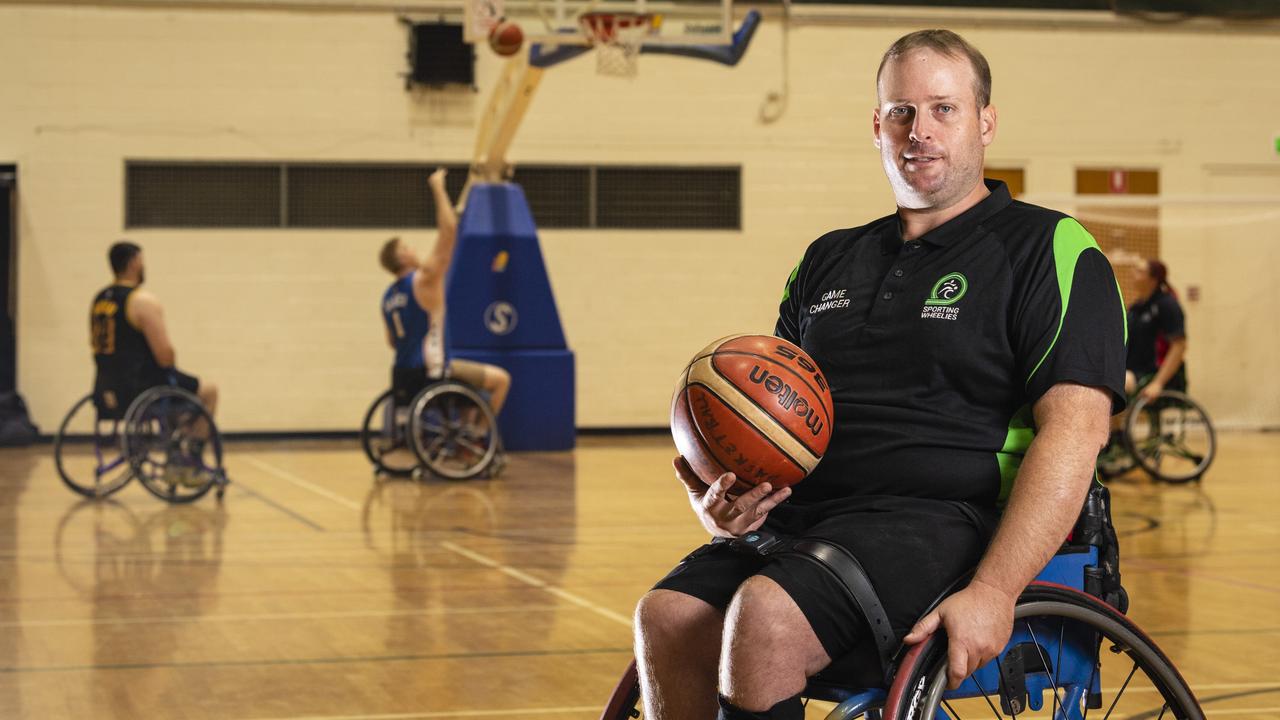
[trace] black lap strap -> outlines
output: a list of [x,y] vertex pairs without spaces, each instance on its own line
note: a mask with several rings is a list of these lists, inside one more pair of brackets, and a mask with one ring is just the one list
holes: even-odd
[[869,578],[859,562],[843,547],[819,539],[805,539],[794,543],[793,551],[819,564],[835,575],[865,619],[875,643],[882,671],[887,671],[898,646],[886,613]]
[[715,539],[713,543],[726,542],[734,549],[766,556],[784,552],[789,552],[813,562],[831,573],[840,583],[865,620],[875,643],[882,672],[887,672],[898,646],[886,613],[869,578],[859,562],[844,547],[819,539],[800,539],[783,538],[757,530],[736,539]]

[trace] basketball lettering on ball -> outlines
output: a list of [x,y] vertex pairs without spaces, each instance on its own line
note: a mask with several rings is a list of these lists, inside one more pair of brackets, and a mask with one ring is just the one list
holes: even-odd
[[776,337],[761,335],[736,335],[717,340],[698,353],[682,373],[672,402],[671,425],[676,447],[700,478],[709,484],[726,472],[734,473],[739,481],[730,492],[737,495],[766,481],[775,489],[798,483],[814,469],[827,449],[832,434],[833,408],[829,386],[815,362],[798,346]]
[[489,35],[489,43],[494,52],[503,56],[510,56],[516,54],[521,49],[524,37],[520,26],[514,22],[503,19],[493,27]]

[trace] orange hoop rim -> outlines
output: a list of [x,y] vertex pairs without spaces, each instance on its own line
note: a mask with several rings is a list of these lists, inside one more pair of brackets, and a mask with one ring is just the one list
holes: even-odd
[[632,30],[643,27],[646,34],[653,32],[659,27],[661,17],[658,13],[642,12],[593,11],[582,14],[579,18],[579,24],[591,44],[610,44],[618,41],[618,30]]

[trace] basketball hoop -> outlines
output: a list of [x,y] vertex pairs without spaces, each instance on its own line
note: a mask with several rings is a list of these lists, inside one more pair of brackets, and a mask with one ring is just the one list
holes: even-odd
[[652,13],[612,12],[588,12],[580,16],[579,21],[582,31],[595,50],[597,58],[597,72],[602,75],[621,77],[634,77],[637,73],[638,57],[645,38],[657,32],[661,25],[661,15]]

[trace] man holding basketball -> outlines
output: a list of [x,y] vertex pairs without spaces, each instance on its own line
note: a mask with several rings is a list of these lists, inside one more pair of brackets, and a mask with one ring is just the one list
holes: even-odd
[[[389,239],[380,250],[379,263],[396,278],[383,295],[382,308],[388,343],[395,352],[392,374],[392,385],[397,405],[406,405],[431,380],[452,376],[488,393],[490,405],[496,417],[502,408],[510,387],[510,375],[505,369],[492,365],[447,357],[444,335],[445,298],[445,280],[452,258],[457,234],[458,220],[445,186],[446,171],[441,167],[430,176],[429,181],[437,211],[438,234],[431,252],[424,257],[397,237]],[[500,454],[490,470],[491,475],[498,473],[503,465]]]
[[[823,369],[836,407],[831,447],[813,474],[793,489],[761,485],[737,498],[726,495],[736,478],[726,474],[707,485],[678,457],[675,467],[699,519],[713,536],[732,537],[760,527],[783,536],[819,538],[846,548],[866,570],[896,633],[912,644],[943,627],[949,639],[949,680],[953,687],[1003,648],[1011,632],[1014,601],[1060,546],[1078,515],[1113,412],[1124,406],[1124,310],[1110,266],[1080,224],[1060,213],[1013,201],[1004,183],[983,181],[984,148],[995,138],[997,115],[990,103],[990,70],[981,53],[950,31],[926,30],[903,36],[885,53],[877,77],[878,105],[873,114],[873,136],[898,205],[896,213],[861,227],[829,233],[813,243],[787,281],[775,334],[804,348]],[[808,677],[852,651],[873,658],[866,626],[834,576],[799,557],[742,555],[722,544],[709,544],[693,552],[640,601],[636,613],[636,650],[647,718],[803,718],[799,697]],[[920,620],[930,601],[976,565],[974,579]],[[834,293],[850,301],[836,305],[818,301]]]

